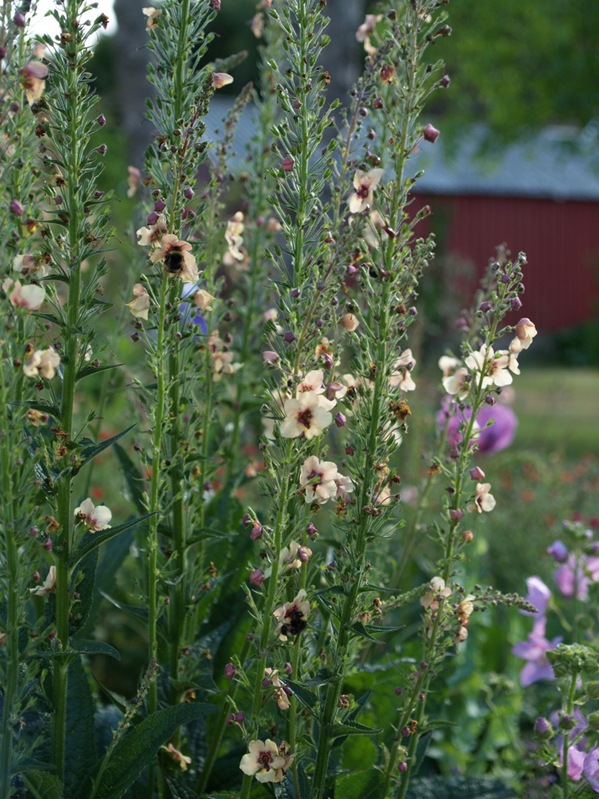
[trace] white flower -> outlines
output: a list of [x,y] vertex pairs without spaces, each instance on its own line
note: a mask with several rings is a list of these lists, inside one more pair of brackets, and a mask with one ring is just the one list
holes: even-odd
[[357,169],[353,183],[355,191],[351,196],[349,202],[349,210],[351,214],[359,213],[369,208],[373,202],[373,191],[378,186],[384,171],[381,167],[366,172]]
[[301,467],[300,478],[300,485],[305,491],[305,500],[309,503],[316,501],[320,504],[326,503],[329,499],[333,499],[337,494],[337,479],[341,477],[338,472],[337,467],[333,462],[322,462],[315,456],[309,456]]
[[490,494],[491,484],[489,483],[477,483],[475,491],[474,505],[474,509],[478,511],[479,513],[492,511],[496,505],[496,501],[492,494]]
[[471,352],[465,360],[466,366],[473,372],[477,372],[482,373],[482,388],[487,388],[493,385],[500,387],[509,385],[513,382],[513,378],[508,368],[510,359],[508,351],[498,351],[496,354],[491,346],[483,345],[480,350]]
[[52,379],[56,373],[56,369],[60,363],[60,355],[51,347],[45,350],[36,350],[31,353],[23,365],[23,370],[26,376],[34,378],[41,377],[45,379]]
[[147,17],[146,28],[148,30],[152,29],[158,25],[158,20],[162,13],[162,9],[158,9],[152,6],[148,7],[142,8],[142,13]]
[[134,300],[126,305],[135,318],[139,318],[144,320],[148,320],[148,317],[150,305],[150,297],[144,286],[137,282],[133,287]]
[[111,526],[108,522],[112,519],[112,512],[104,505],[94,506],[91,499],[88,498],[82,502],[80,506],[76,508],[74,512],[78,519],[88,526],[92,532],[101,531],[107,529]]
[[447,376],[442,379],[443,386],[446,392],[451,395],[457,395],[460,399],[464,399],[468,394],[470,390],[470,374],[465,367],[460,367],[455,373]]
[[148,227],[142,227],[135,232],[138,239],[137,243],[141,246],[157,245],[159,241],[167,232],[166,220],[163,214],[159,214],[156,223]]
[[296,396],[299,397],[299,395],[305,392],[312,392],[319,395],[324,393],[325,389],[324,384],[324,371],[321,369],[309,371],[299,384],[296,390]]
[[421,597],[420,602],[424,608],[434,610],[438,609],[441,599],[446,598],[451,595],[451,588],[445,584],[443,578],[436,576],[431,579],[430,584],[430,590]]
[[48,272],[46,264],[46,258],[37,258],[36,256],[29,254],[22,254],[14,257],[13,262],[13,270],[23,276],[27,276],[37,272],[39,277],[45,277]]
[[292,438],[303,436],[309,440],[321,434],[332,422],[331,409],[336,405],[335,401],[331,401],[313,391],[305,391],[299,395],[297,399],[285,399],[284,407],[285,418],[280,426],[280,434],[285,438]]
[[270,782],[277,783],[282,781],[285,775],[284,768],[286,764],[286,758],[280,755],[276,743],[267,738],[264,742],[260,740],[251,741],[248,746],[248,753],[242,757],[239,767],[244,774],[255,777],[259,782],[264,783]]
[[445,377],[453,375],[456,371],[461,365],[461,361],[455,357],[449,356],[444,355],[439,358],[438,365],[441,370],[444,378]]
[[50,593],[54,591],[56,587],[56,565],[51,565],[43,584],[33,589],[29,589],[32,596],[33,595],[42,596]]
[[527,318],[523,318],[516,324],[516,339],[513,341],[518,341],[520,345],[520,349],[529,349],[533,339],[537,334],[537,329],[533,322]]
[[411,349],[406,349],[395,362],[393,366],[393,371],[388,381],[390,386],[399,388],[402,391],[410,391],[415,390],[416,386],[411,376],[411,372],[417,361],[413,358]]
[[310,604],[306,599],[306,591],[301,589],[292,602],[288,602],[274,611],[273,615],[278,622],[276,632],[281,641],[288,641],[288,635],[296,636],[305,629],[310,608]]

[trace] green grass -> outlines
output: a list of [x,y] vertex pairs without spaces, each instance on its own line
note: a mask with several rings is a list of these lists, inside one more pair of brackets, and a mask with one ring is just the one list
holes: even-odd
[[516,396],[514,406],[519,422],[515,445],[520,449],[532,449],[537,451],[558,452],[567,457],[577,457],[590,454],[599,455],[599,370],[594,369],[552,367],[548,368],[522,368],[522,374],[514,380]]

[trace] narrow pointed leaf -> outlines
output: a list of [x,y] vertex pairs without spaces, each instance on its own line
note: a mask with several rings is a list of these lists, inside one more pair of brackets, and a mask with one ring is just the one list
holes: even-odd
[[30,770],[23,773],[24,780],[27,787],[34,799],[63,799],[63,788],[62,783],[57,776],[49,772],[38,770]]
[[77,376],[77,380],[81,380],[86,377],[95,375],[108,370],[120,368],[124,364],[105,364],[107,365],[96,366],[98,367],[90,366],[84,367],[78,371]]
[[107,449],[133,429],[134,424],[117,434],[108,439],[96,443],[89,439],[85,438],[80,441],[81,447],[79,454],[80,461],[77,467],[72,470],[73,475],[77,474],[85,465],[96,457],[100,453]]
[[73,568],[84,558],[104,543],[108,542],[116,536],[128,530],[132,529],[148,519],[154,514],[146,514],[145,516],[134,518],[120,525],[100,531],[94,533],[88,532],[83,536],[77,549],[72,555],[70,564]]
[[124,448],[120,444],[115,443],[114,448],[114,452],[120,465],[125,480],[125,484],[127,491],[127,497],[135,506],[139,513],[144,513],[146,509],[144,498],[144,481],[141,473]]
[[96,762],[95,742],[94,705],[87,675],[79,657],[69,664],[65,752],[65,760],[69,767],[65,769],[65,796],[74,798],[86,794],[89,787],[88,781]]

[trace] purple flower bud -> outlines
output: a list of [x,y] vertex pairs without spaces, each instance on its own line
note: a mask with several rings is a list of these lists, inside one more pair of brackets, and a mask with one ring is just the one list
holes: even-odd
[[253,542],[258,539],[262,536],[263,530],[263,526],[259,522],[255,522],[250,533],[250,538]]
[[224,668],[224,674],[227,679],[232,680],[236,673],[236,670],[233,664],[229,662]]
[[243,712],[239,711],[235,713],[234,718],[235,723],[239,724],[243,723],[245,719],[245,715]]
[[407,762],[403,761],[398,764],[398,770],[403,773],[407,772],[408,768],[408,766]]
[[309,523],[306,529],[307,535],[311,538],[315,537],[318,533],[317,529],[313,523]]
[[279,360],[279,356],[276,352],[272,351],[264,351],[262,355],[263,355],[263,359],[265,363],[270,364],[275,364]]
[[158,213],[160,213],[165,209],[166,205],[164,199],[160,198],[155,201],[154,206],[154,210]]
[[482,481],[485,477],[485,473],[480,467],[476,466],[470,470],[470,476],[472,480],[477,481]]
[[448,88],[451,83],[451,79],[449,75],[445,74],[440,81],[440,85],[444,88]]
[[97,124],[101,127],[103,127],[106,123],[106,118],[102,113],[96,120]]
[[345,415],[341,412],[338,412],[335,417],[334,420],[337,427],[342,427],[346,425],[346,419]]
[[0,60],[5,58],[7,51],[5,47],[4,46],[0,46]]
[[403,694],[403,690],[401,687],[397,686],[394,690],[395,695],[400,696]]
[[12,199],[10,203],[9,208],[11,213],[16,216],[20,216],[24,213],[24,208],[20,201],[16,199]]
[[522,308],[522,303],[519,297],[513,297],[510,304],[512,312],[513,311],[518,311]]
[[152,226],[156,224],[158,222],[159,216],[155,211],[152,211],[147,217],[146,221],[148,226]]
[[308,562],[310,556],[308,553],[307,549],[304,547],[299,547],[297,553],[299,560],[303,563],[304,563]]
[[552,726],[548,720],[544,717],[540,716],[536,720],[534,729],[537,736],[543,739],[547,739],[551,738],[553,734],[553,730]]
[[192,187],[189,186],[185,188],[184,193],[184,197],[188,200],[194,199],[193,198],[195,193]]
[[410,734],[410,730],[407,726],[402,728],[401,733],[402,737],[408,737]]
[[290,662],[286,662],[284,665],[284,669],[287,674],[287,675],[291,675],[293,671],[292,665]]
[[410,307],[408,310],[408,315],[412,316],[413,317],[417,316],[418,312],[416,307]]
[[556,562],[562,563],[566,561],[568,557],[568,549],[562,541],[558,539],[551,544],[547,549],[547,553],[551,555]]
[[100,155],[105,156],[108,148],[106,144],[102,144],[96,148],[97,151]]
[[284,340],[287,344],[291,344],[295,339],[295,334],[291,331],[286,331],[284,335]]
[[226,720],[226,724],[230,726],[231,724],[232,726],[235,722],[235,718],[233,713],[231,713],[227,715]]
[[242,523],[245,527],[246,526],[250,524],[254,524],[252,519],[248,513],[244,513],[243,517],[242,518]]
[[485,403],[490,406],[494,406],[496,403],[496,398],[491,395],[487,395],[485,398]]
[[458,522],[463,518],[464,514],[462,510],[458,508],[459,509],[451,509],[449,514],[452,521]]
[[456,321],[455,325],[457,330],[461,331],[466,332],[470,329],[469,323],[467,319],[463,317],[459,317]]
[[14,14],[13,21],[16,26],[20,28],[26,28],[26,21],[25,17],[22,12],[19,11]]
[[293,299],[297,299],[300,295],[300,290],[299,288],[295,288],[291,290],[290,295]]
[[44,543],[43,545],[43,549],[49,552],[52,551],[53,547],[53,542],[52,540],[49,536]]
[[256,569],[250,573],[249,580],[250,584],[256,588],[260,588],[263,584],[265,577],[264,572],[260,569]]
[[484,313],[485,313],[491,310],[492,306],[492,305],[489,301],[485,301],[479,306],[479,310]]
[[281,167],[284,172],[292,172],[295,164],[294,159],[290,156],[286,156],[281,163]]
[[568,731],[572,729],[576,726],[576,719],[572,716],[567,714],[563,714],[559,720],[559,728]]
[[210,0],[210,8],[218,13],[221,9],[221,0]]
[[264,677],[262,680],[262,686],[265,688],[267,688],[271,686],[272,685],[272,681],[267,677]]
[[440,131],[433,126],[433,125],[429,123],[423,129],[423,135],[425,140],[434,143],[440,134]]

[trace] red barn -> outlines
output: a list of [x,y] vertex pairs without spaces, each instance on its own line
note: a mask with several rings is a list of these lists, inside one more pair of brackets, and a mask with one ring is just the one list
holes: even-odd
[[596,317],[599,311],[599,168],[596,138],[591,134],[592,142],[585,142],[585,133],[577,136],[569,129],[551,128],[529,139],[526,144],[515,144],[492,155],[479,155],[482,128],[474,131],[452,156],[437,144],[423,142],[416,164],[424,173],[415,186],[415,209],[428,204],[434,212],[429,227],[438,234],[438,251],[474,263],[478,275],[482,274],[497,245],[506,242],[513,255],[523,250],[529,259],[523,275],[526,288],[523,311],[544,332],[555,331],[576,325]]

